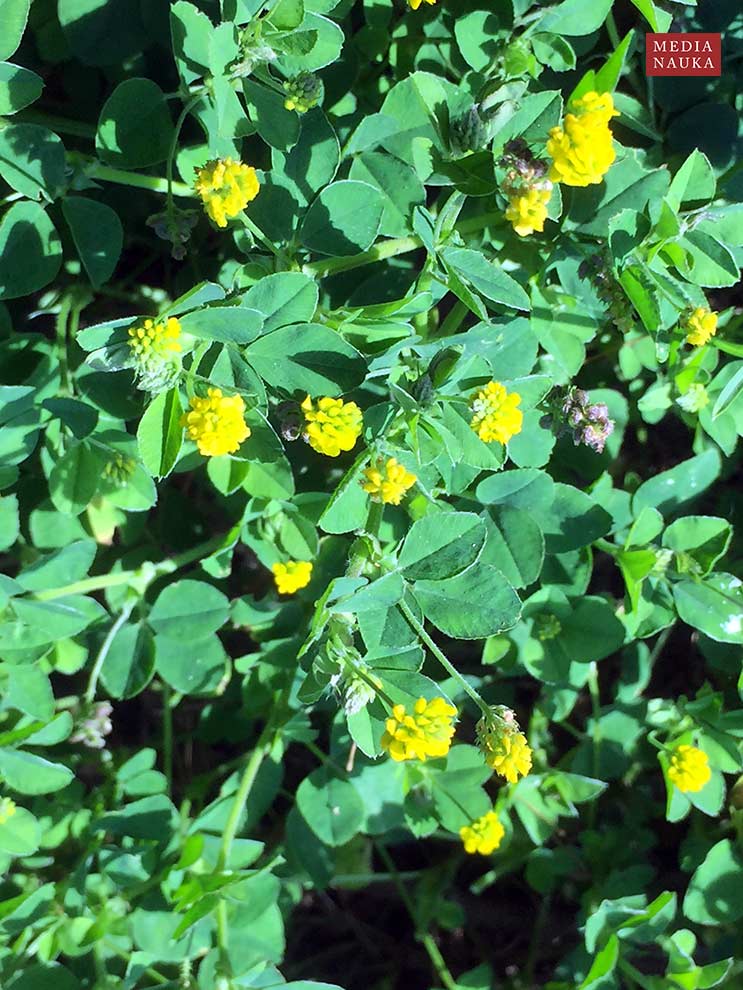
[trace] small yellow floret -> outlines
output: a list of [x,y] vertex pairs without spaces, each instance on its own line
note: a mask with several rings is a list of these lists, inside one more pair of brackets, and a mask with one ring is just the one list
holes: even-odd
[[610,93],[599,94],[592,91],[572,103],[571,112],[566,114],[562,125],[550,129],[546,149],[553,161],[549,175],[551,181],[579,187],[600,183],[615,159],[612,134],[609,125],[611,118],[618,115]]
[[457,713],[456,708],[440,696],[428,701],[422,697],[415,702],[412,713],[408,714],[404,705],[398,704],[393,707],[391,717],[386,720],[386,729],[381,739],[381,744],[394,761],[419,760],[424,761],[430,757],[436,758],[445,756],[450,748],[455,729],[453,720]]
[[543,232],[548,213],[547,206],[552,194],[551,188],[547,189],[541,189],[531,188],[524,192],[511,197],[504,216],[513,226],[515,232],[520,236],[527,236],[535,232]]
[[688,745],[680,745],[675,748],[670,757],[669,766],[667,774],[672,783],[683,792],[696,792],[700,790],[707,784],[711,777],[711,771],[706,753],[695,747]]
[[260,185],[254,168],[227,157],[210,161],[198,170],[195,185],[196,190],[201,198],[208,216],[221,228],[227,227],[227,219],[237,216],[258,194]]
[[476,854],[489,855],[498,848],[505,834],[505,831],[496,813],[492,810],[469,825],[461,828],[459,833],[464,845],[465,851],[469,854]]
[[302,405],[306,428],[306,439],[312,448],[323,455],[331,457],[339,456],[342,451],[349,451],[354,447],[363,427],[362,413],[356,403],[328,397],[321,397],[315,405],[308,394]]
[[272,569],[278,594],[293,594],[308,585],[311,579],[313,566],[311,562],[290,560],[285,563],[274,563]]
[[523,423],[523,413],[516,408],[522,401],[518,393],[508,393],[505,387],[499,382],[491,381],[477,395],[471,404],[473,415],[470,426],[484,442],[496,442],[504,444],[521,431]]
[[0,825],[6,824],[10,818],[14,816],[17,810],[15,802],[10,798],[5,797],[0,799]]
[[390,458],[383,464],[374,465],[365,469],[364,473],[366,480],[362,485],[363,489],[370,494],[374,501],[380,501],[387,504],[399,505],[404,495],[417,482],[417,476],[411,473],[394,458]]
[[496,773],[503,777],[510,783],[514,783],[522,776],[528,775],[532,766],[532,751],[523,733],[506,731],[499,735],[493,734],[486,737],[484,741],[485,761]]
[[433,5],[438,1],[436,0],[408,0],[409,5],[412,10],[416,10],[420,7],[423,2]]
[[220,388],[209,388],[206,398],[195,397],[190,398],[191,410],[182,416],[181,425],[185,427],[189,438],[196,442],[199,452],[204,456],[219,456],[237,451],[241,443],[250,436],[251,432],[244,420],[245,404],[240,395],[224,396]]
[[181,327],[179,321],[171,316],[166,322],[156,322],[148,317],[143,324],[129,329],[129,346],[134,355],[140,359],[147,359],[153,356],[166,360],[181,351],[180,337],[181,333]]
[[686,339],[688,343],[694,346],[703,346],[716,334],[718,318],[717,314],[706,307],[697,307],[689,317],[686,323],[687,334]]

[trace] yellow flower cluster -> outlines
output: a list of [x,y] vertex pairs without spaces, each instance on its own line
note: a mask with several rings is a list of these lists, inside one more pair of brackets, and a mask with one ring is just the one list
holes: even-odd
[[201,198],[208,216],[221,228],[226,227],[228,219],[236,216],[258,195],[260,184],[254,168],[227,157],[210,161],[198,170],[195,185],[196,191]]
[[481,817],[467,826],[462,827],[459,832],[461,838],[463,842],[466,853],[473,854],[489,855],[498,848],[505,834],[505,831],[495,811],[491,810]]
[[614,106],[611,94],[592,91],[572,103],[562,125],[551,129],[546,149],[553,162],[548,176],[552,181],[578,187],[600,183],[615,159],[612,134],[609,123],[612,118],[619,115]]
[[328,397],[321,397],[315,405],[308,394],[302,405],[306,428],[306,438],[311,447],[319,453],[331,457],[339,456],[342,451],[349,451],[354,447],[363,427],[362,413],[356,403]]
[[278,593],[289,595],[294,593],[308,585],[311,579],[313,566],[312,562],[290,560],[285,563],[275,563],[272,567],[275,582]]
[[499,382],[492,381],[478,392],[471,404],[473,416],[470,426],[484,442],[496,442],[504,444],[521,431],[523,423],[523,413],[516,408],[522,400],[518,393],[508,393],[505,387]]
[[15,815],[17,809],[15,802],[10,798],[4,797],[0,799],[0,825],[6,824],[13,815]]
[[189,438],[196,443],[200,453],[204,456],[219,456],[237,451],[241,443],[250,436],[251,432],[244,420],[245,404],[240,395],[224,396],[220,388],[209,388],[205,398],[193,396],[190,400],[191,410],[182,416],[181,425],[185,427]]
[[409,471],[394,458],[390,458],[383,464],[379,464],[368,467],[364,472],[366,480],[362,485],[363,489],[370,494],[374,501],[380,501],[387,504],[399,505],[404,495],[417,482],[417,477]]
[[381,739],[381,745],[396,762],[416,759],[423,761],[430,757],[436,758],[445,756],[450,748],[455,729],[453,720],[457,713],[456,708],[440,696],[428,701],[421,696],[414,704],[413,710],[409,715],[404,705],[398,704],[393,707],[391,717],[386,720],[386,730]]
[[181,351],[180,337],[181,333],[181,327],[179,321],[173,317],[169,317],[166,322],[156,322],[150,318],[146,319],[142,325],[130,328],[128,332],[130,349],[139,361],[146,361],[154,356],[163,360],[167,360]]
[[686,328],[687,332],[686,339],[688,343],[694,346],[703,346],[716,334],[718,318],[717,314],[706,307],[697,307],[686,320]]
[[509,204],[505,212],[505,217],[513,226],[514,231],[520,236],[527,236],[535,232],[543,232],[548,213],[547,205],[552,195],[551,183],[549,188],[528,188],[509,197]]
[[[412,10],[416,10],[420,7],[424,0],[412,0],[408,0],[409,5]],[[434,5],[438,0],[425,0],[429,5]]]
[[707,784],[711,777],[711,771],[706,753],[695,747],[688,745],[679,745],[671,752],[668,771],[668,777],[675,786],[683,792],[696,792],[700,790]]
[[478,738],[487,765],[510,783],[515,783],[521,776],[525,776],[530,772],[532,765],[532,751],[523,733],[518,730],[516,723],[510,726],[502,724],[484,727],[478,726]]

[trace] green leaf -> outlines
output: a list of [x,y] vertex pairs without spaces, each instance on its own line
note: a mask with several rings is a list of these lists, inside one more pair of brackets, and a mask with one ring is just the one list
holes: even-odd
[[650,478],[641,484],[634,495],[632,505],[635,516],[647,505],[655,508],[664,515],[673,513],[686,503],[702,494],[719,476],[721,469],[721,459],[716,449],[710,449]]
[[0,62],[0,115],[9,115],[15,113],[36,101],[39,97],[43,89],[43,81],[37,74],[25,68],[5,62]]
[[350,391],[364,380],[366,364],[362,356],[337,333],[324,325],[309,323],[285,327],[263,336],[250,345],[245,358],[268,385],[288,393],[307,394],[314,396],[336,396]]
[[515,589],[524,588],[536,581],[540,574],[545,554],[544,539],[540,528],[528,511],[511,506],[491,508],[484,516],[487,526],[487,539],[481,560],[497,567]]
[[663,533],[663,545],[677,552],[688,555],[700,566],[702,575],[706,574],[727,551],[732,537],[732,527],[728,521],[722,518],[707,516],[688,516],[675,521]]
[[0,59],[6,59],[14,53],[20,44],[27,22],[31,0],[0,0],[0,22],[3,26],[3,30],[0,36]]
[[143,8],[138,0],[58,0],[57,12],[65,37],[73,52],[84,64],[102,66],[120,66],[131,56],[141,51],[147,39],[147,32],[143,19]]
[[52,200],[60,193],[65,184],[65,149],[59,137],[47,128],[32,124],[11,124],[0,131],[0,174],[11,187],[29,198]]
[[455,512],[434,512],[413,523],[403,544],[397,563],[407,580],[438,580],[450,577],[462,571],[476,560],[485,542],[486,530],[482,520],[473,513]]
[[23,794],[36,795],[52,793],[64,788],[73,778],[72,771],[62,764],[53,763],[43,758],[27,752],[3,747],[0,751],[0,773],[8,787]]
[[724,839],[713,846],[692,877],[683,904],[683,912],[690,921],[705,925],[730,925],[743,916],[743,901],[740,896],[741,884],[743,880],[743,856],[729,839]]
[[161,635],[155,637],[156,672],[173,688],[183,694],[196,695],[214,693],[225,676],[227,656],[219,638],[215,635],[210,634],[205,638],[201,635],[193,641],[182,639],[176,639]]
[[303,220],[300,232],[302,244],[313,252],[326,255],[352,255],[368,249],[373,243],[380,229],[384,205],[383,198],[379,189],[365,182],[342,180],[333,183],[322,190],[312,203]]
[[572,486],[559,483],[554,486],[554,499],[551,506],[535,514],[535,518],[544,532],[546,552],[552,554],[563,553],[589,545],[610,531],[612,523],[611,516],[587,494]]
[[281,272],[266,276],[261,279],[242,296],[241,305],[257,311],[263,315],[263,334],[267,333],[287,325],[311,322],[316,310],[318,301],[318,286],[307,276],[298,272]]
[[720,392],[715,402],[712,412],[713,421],[726,412],[728,409],[743,392],[743,364],[740,364]]
[[694,149],[684,163],[678,170],[671,183],[666,199],[672,209],[679,210],[683,203],[693,201],[708,201],[715,197],[716,185],[716,178],[711,165],[705,154],[698,149]]
[[349,782],[333,776],[325,768],[320,768],[308,776],[299,786],[296,793],[297,808],[305,821],[322,842],[330,846],[341,846],[354,837],[361,828],[364,817],[364,805],[355,787]]
[[85,441],[74,444],[56,463],[49,476],[49,488],[52,501],[58,510],[67,515],[77,515],[84,510],[96,494],[100,480],[103,458],[101,452]]
[[[49,601],[38,601],[31,598],[17,598],[13,600],[13,608],[19,620],[29,626],[26,646],[41,645],[76,635],[96,621],[106,616],[105,608],[93,599],[78,595],[69,595]],[[8,646],[12,646],[13,631],[9,630],[9,638]]]
[[391,237],[404,236],[412,232],[411,224],[414,207],[425,203],[425,188],[413,169],[409,165],[390,155],[370,151],[356,157],[353,162],[349,174],[350,179],[362,181],[376,188],[382,196],[383,210],[379,234]]
[[6,698],[8,704],[35,719],[45,722],[50,721],[54,714],[54,697],[49,677],[36,665],[15,665],[8,667],[8,680]]
[[137,169],[162,162],[167,158],[173,134],[173,124],[163,92],[154,82],[144,78],[129,78],[118,85],[104,105],[99,118],[96,139],[96,147],[99,155],[109,165],[126,169]]
[[514,589],[498,569],[489,564],[475,563],[459,575],[440,581],[417,581],[414,586],[415,597],[427,618],[440,630],[453,638],[466,639],[480,639],[513,627],[520,617],[521,603]]
[[62,251],[60,240],[56,229],[40,204],[28,202],[20,202],[11,206],[0,222],[0,299],[11,299],[31,294],[44,287],[55,278],[61,265]]
[[717,573],[711,575],[703,581],[684,580],[673,586],[674,601],[680,618],[717,642],[743,644],[743,596],[740,579],[730,574]]
[[244,79],[243,86],[248,112],[260,136],[268,145],[281,151],[287,151],[297,143],[300,131],[300,116],[295,112],[284,108],[284,96],[250,79]]
[[179,0],[170,7],[170,22],[173,51],[180,75],[184,82],[188,84],[205,75],[209,67],[211,42],[214,34],[214,27],[208,17],[194,5],[186,0]]
[[263,327],[263,317],[258,311],[240,306],[214,306],[191,312],[180,320],[183,333],[188,333],[200,339],[213,340],[240,345],[249,344],[261,334]]
[[607,943],[594,959],[586,977],[577,990],[610,990],[615,984],[611,975],[614,971],[619,957],[619,940],[616,934],[611,934]]
[[136,696],[148,685],[153,675],[155,666],[154,643],[152,635],[144,623],[133,623],[125,625],[118,630],[111,643],[101,673],[101,681],[107,692],[115,698],[124,699]]
[[547,9],[539,20],[539,29],[570,37],[588,35],[600,28],[611,9],[612,0],[595,0],[587,7],[583,0],[563,0],[563,2]]
[[123,228],[117,214],[105,204],[84,197],[68,196],[63,200],[62,209],[83,265],[94,288],[98,288],[111,278],[120,257],[123,241]]
[[152,608],[148,618],[149,624],[156,633],[184,643],[191,641],[205,639],[218,630],[227,620],[229,613],[229,602],[225,595],[211,585],[198,581],[188,579],[174,582],[163,589]]
[[468,249],[450,247],[443,250],[441,254],[442,259],[448,270],[453,271],[467,282],[479,293],[494,302],[519,310],[530,310],[530,301],[524,289],[495,262],[487,261],[480,252]]
[[298,27],[303,21],[305,13],[305,9],[303,0],[279,0],[278,4],[274,6],[269,16],[270,22],[279,30],[291,31]]
[[150,404],[141,419],[137,431],[137,439],[140,456],[147,470],[156,478],[166,477],[174,467],[181,449],[183,437],[183,427],[181,423],[182,409],[177,388],[164,392],[158,393]]
[[667,169],[647,170],[632,153],[611,167],[602,184],[583,189],[575,190],[566,228],[577,228],[583,233],[601,235],[605,234],[609,221],[624,209],[642,211],[650,200],[659,200],[665,195],[670,179]]
[[613,92],[619,80],[624,66],[628,51],[634,37],[634,30],[630,30],[595,76],[595,90],[600,93]]
[[125,805],[121,809],[106,814],[93,823],[93,828],[119,836],[129,836],[135,838],[156,840],[163,843],[167,842],[178,822],[178,815],[173,805],[165,795],[153,795]]
[[13,815],[0,825],[0,852],[15,856],[30,856],[38,850],[42,833],[41,826],[35,817],[25,808],[17,807]]

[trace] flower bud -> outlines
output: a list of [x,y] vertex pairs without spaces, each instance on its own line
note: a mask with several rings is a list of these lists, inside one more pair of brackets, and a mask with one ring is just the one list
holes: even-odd
[[322,81],[312,72],[304,71],[284,82],[284,89],[287,95],[284,104],[285,109],[295,111],[301,114],[305,113],[321,103],[324,96],[324,89]]

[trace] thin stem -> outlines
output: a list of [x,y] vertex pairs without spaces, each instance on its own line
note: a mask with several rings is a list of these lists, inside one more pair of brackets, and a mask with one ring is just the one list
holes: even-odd
[[168,205],[172,206],[174,184],[172,178],[174,161],[177,149],[177,145],[181,130],[186,118],[195,105],[202,99],[203,93],[204,92],[200,91],[187,101],[183,106],[175,124],[174,130],[170,145],[166,162],[166,172],[167,194]]
[[[601,710],[597,663],[592,661],[589,667],[588,684],[591,702],[593,724],[592,729],[592,771],[594,778],[598,778],[600,767],[600,747],[602,739],[602,732],[600,724]],[[594,828],[596,816],[596,800],[590,804],[589,815],[589,827]]]
[[252,234],[256,241],[260,243],[278,259],[283,261],[284,257],[283,252],[274,245],[271,241],[247,214],[243,212],[240,215],[240,219],[248,231]]
[[116,634],[126,622],[134,607],[136,601],[132,600],[126,604],[108,632],[99,650],[90,675],[85,695],[85,701],[90,704],[95,696],[98,681],[104,663]]
[[469,308],[461,301],[457,300],[445,318],[438,331],[437,336],[442,338],[450,336],[456,333],[469,312]]
[[68,324],[72,306],[71,298],[67,296],[62,299],[55,323],[55,327],[60,375],[61,390],[70,394],[70,384],[67,347],[68,331]]
[[[137,173],[114,168],[104,165],[91,157],[75,153],[71,153],[67,156],[72,163],[83,162],[88,177],[102,181],[114,183],[147,190],[168,195],[168,183],[167,178],[141,175]],[[195,190],[185,183],[177,182],[172,182],[171,190],[172,194],[183,197],[192,198],[196,195]]]
[[488,719],[493,716],[490,708],[451,663],[429,635],[407,604],[401,599],[398,603],[398,607],[408,622],[422,641],[450,675],[455,679]]
[[31,123],[47,127],[57,133],[67,134],[92,140],[96,137],[96,127],[88,123],[38,111],[33,109],[28,109],[14,115],[14,122]]
[[386,848],[382,843],[377,843],[376,847],[381,859],[383,860],[414,925],[416,936],[424,947],[435,970],[446,990],[457,990],[457,984],[450,971],[435,941],[429,932],[423,929],[420,924],[415,906],[403,884],[395,864]]
[[172,695],[170,687],[167,683],[163,682],[162,688],[163,714],[163,761],[164,771],[167,782],[167,793],[170,797],[172,792],[173,770],[173,726]]
[[527,987],[534,985],[534,974],[540,951],[541,941],[548,916],[551,901],[548,894],[541,898],[536,920],[533,927],[524,972],[524,981]]

